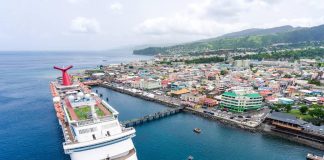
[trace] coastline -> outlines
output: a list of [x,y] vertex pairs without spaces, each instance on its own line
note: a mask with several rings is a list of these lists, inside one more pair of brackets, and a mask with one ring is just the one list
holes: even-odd
[[[255,127],[251,127],[247,125],[238,124],[238,123],[219,117],[204,113],[187,107],[186,106],[183,110],[184,112],[202,117],[216,122],[228,127],[232,127],[238,129],[240,129],[254,133],[257,132],[267,135],[272,136],[279,137],[299,144],[307,146],[324,151],[324,144],[321,144],[313,141],[302,139],[297,136],[297,137],[273,131],[267,127],[265,123],[261,123]],[[145,100],[165,105],[172,108],[180,107],[182,105],[167,102],[157,99],[153,97],[144,96],[144,95],[132,92],[131,91],[116,87],[111,85],[98,83],[100,84],[91,85],[93,86],[97,86],[113,90],[114,91],[125,94]]]

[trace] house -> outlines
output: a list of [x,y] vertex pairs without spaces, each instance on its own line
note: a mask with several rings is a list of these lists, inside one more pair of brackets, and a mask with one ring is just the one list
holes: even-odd
[[186,88],[186,84],[179,82],[173,82],[175,83],[171,83],[171,90],[176,90],[174,91],[180,90]]
[[184,88],[179,90],[173,91],[171,91],[171,95],[178,97],[179,97],[183,94],[189,93],[190,91],[188,89]]
[[199,94],[189,93],[185,93],[184,95],[183,93],[180,97],[181,100],[186,101],[193,102],[197,103],[205,99],[206,97],[206,95]]
[[282,97],[283,98],[278,98],[278,102],[281,104],[293,104],[294,102],[294,100],[288,98]]
[[316,97],[305,97],[304,100],[305,103],[310,104],[317,104],[318,102],[318,98]]
[[150,79],[141,79],[140,82],[140,88],[146,90],[157,89],[162,87],[161,82],[160,80]]

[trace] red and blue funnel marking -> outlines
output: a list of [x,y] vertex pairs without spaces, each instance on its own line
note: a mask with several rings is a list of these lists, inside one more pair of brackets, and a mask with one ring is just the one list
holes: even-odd
[[69,73],[68,75],[67,70],[71,69],[73,66],[71,65],[65,68],[61,68],[54,66],[54,70],[55,69],[62,71],[62,83],[63,81],[62,85],[67,86],[71,85],[72,84],[70,78]]

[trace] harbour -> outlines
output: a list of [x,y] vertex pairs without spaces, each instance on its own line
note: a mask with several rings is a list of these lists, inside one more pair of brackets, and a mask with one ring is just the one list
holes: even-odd
[[[220,121],[214,122],[216,121],[209,118],[207,119],[202,116],[198,116],[187,112],[181,112],[181,113],[170,116],[157,121],[153,121],[142,125],[135,126],[138,133],[142,131],[146,132],[141,134],[145,137],[140,137],[137,135],[134,139],[135,147],[141,148],[141,143],[136,143],[139,142],[146,141],[145,144],[150,144],[153,149],[150,153],[153,154],[157,154],[157,159],[173,158],[174,159],[186,159],[190,155],[196,158],[203,159],[209,159],[213,156],[217,156],[221,159],[232,158],[237,159],[241,159],[258,157],[261,158],[262,153],[256,154],[253,150],[253,152],[246,150],[246,152],[252,155],[246,155],[244,154],[242,158],[238,155],[239,153],[235,154],[222,150],[220,146],[230,147],[236,139],[238,141],[240,153],[246,149],[241,148],[241,144],[249,142],[242,142],[242,139],[249,138],[253,138],[257,143],[251,146],[263,144],[262,148],[269,145],[275,145],[272,147],[267,149],[268,152],[273,151],[279,154],[273,154],[267,159],[285,159],[280,156],[287,156],[287,153],[276,151],[286,148],[284,147],[294,148],[297,146],[302,147],[306,147],[304,146],[279,137],[261,133],[262,132],[247,132],[244,128],[244,130],[239,129],[235,126],[231,127],[228,123],[224,123]],[[167,146],[174,150],[178,147],[183,148],[180,150],[185,152],[179,155],[177,154],[167,155],[158,153],[158,145]],[[114,91],[109,89],[97,87],[93,87],[94,90],[98,89],[100,93],[103,93],[103,99],[106,96],[111,96],[115,97],[116,94],[123,98],[130,99],[129,95],[117,93]],[[290,156],[291,159],[304,159],[307,152],[314,149],[308,148],[311,149],[302,151],[305,155],[299,153]],[[148,107],[156,104],[156,102],[152,102],[136,97],[131,97],[136,99],[137,102],[146,101]],[[195,135],[192,130],[196,127],[198,127],[202,129],[201,135]],[[152,140],[153,136],[163,136],[165,139],[161,142],[157,142],[157,140]],[[111,103],[117,104],[122,106],[122,100],[110,99]],[[222,140],[218,139],[226,135],[229,134],[231,138]],[[176,138],[182,144],[181,147],[173,142]],[[142,153],[139,151],[139,158],[147,159],[145,157],[141,157],[141,155],[148,155],[148,153]],[[207,150],[205,144],[208,140],[212,141]],[[160,108],[160,112],[167,109],[170,107],[165,106],[165,108]],[[278,143],[285,143],[286,145],[280,147]],[[192,141],[190,142],[183,142],[189,139]],[[205,149],[199,149],[203,145]],[[184,138],[184,139],[176,137],[180,136]],[[318,151],[314,153],[320,153],[319,149]],[[193,147],[191,150],[189,146]],[[213,148],[216,150],[209,150]],[[134,104],[135,101],[131,100]],[[146,133],[147,130],[150,133]],[[240,139],[239,136],[243,136]],[[172,141],[167,143],[166,141]],[[234,136],[237,134],[238,137]],[[228,153],[229,155],[225,156]]]
[[[165,96],[160,96],[154,95],[156,96],[150,96],[153,94],[143,94],[142,92],[138,92],[131,89],[120,86],[117,86],[117,84],[111,84],[99,82],[100,83],[95,83],[91,85],[97,85],[101,87],[107,88],[121,93],[130,95],[135,97],[154,102],[174,108],[182,108],[183,111],[198,115],[207,118],[214,120],[215,120],[226,123],[230,125],[250,130],[256,130],[256,128],[260,125],[267,115],[269,111],[264,111],[264,113],[262,117],[259,121],[252,123],[245,123],[231,119],[220,113],[221,114],[212,114],[204,113],[205,110],[196,110],[188,107],[184,107],[179,99],[175,99],[171,97]],[[209,113],[213,113],[215,112],[211,112]]]
[[[54,154],[56,159],[69,160],[69,157],[65,155],[61,145],[63,141],[62,131],[59,127],[48,89],[48,82],[53,79],[54,71],[47,71],[52,69],[52,64],[60,64],[69,63],[66,59],[66,53],[47,53],[40,56],[36,53],[17,59],[17,55],[7,55],[0,59],[2,67],[1,70],[8,79],[1,79],[0,84],[11,84],[2,86],[0,99],[7,97],[2,106],[1,110],[3,114],[0,119],[1,126],[7,126],[0,131],[0,135],[8,138],[0,140],[0,159],[53,159]],[[277,137],[263,134],[258,132],[249,132],[211,121],[205,118],[183,112],[181,113],[135,127],[136,131],[136,137],[134,137],[134,143],[139,159],[144,160],[156,159],[186,159],[190,154],[196,159],[208,160],[217,158],[218,159],[263,159],[270,160],[275,159],[290,160],[305,160],[307,153],[313,153],[316,155],[321,155],[322,151]],[[104,88],[97,89],[103,94],[102,100],[109,96],[109,103],[120,112],[119,120],[124,121],[129,120],[169,109],[164,105],[159,104],[134,97]],[[80,54],[77,59],[74,54],[67,59],[73,59],[78,69],[93,67],[103,55],[84,54]],[[191,130],[197,127],[201,128],[202,132],[198,135]],[[111,57],[107,63],[115,63],[117,60]],[[10,66],[12,63],[19,64],[24,68]],[[37,61],[38,58],[45,59],[44,61]],[[29,64],[30,61],[35,61],[35,64]],[[29,94],[32,89],[34,94]],[[24,53],[16,53],[20,56]],[[15,133],[10,136],[7,133]],[[14,82],[14,85],[8,82]]]
[[[261,133],[279,137],[284,138],[288,140],[312,147],[320,150],[324,150],[323,142],[319,141],[315,141],[306,137],[304,138],[299,138],[300,136],[292,134],[288,135],[282,133],[290,133],[286,131],[280,132],[275,132],[271,130],[267,129],[268,125],[262,123],[266,118],[269,114],[269,110],[262,110],[257,112],[262,114],[258,119],[258,121],[254,122],[246,122],[238,121],[231,119],[227,113],[208,111],[201,109],[194,109],[189,107],[185,107],[181,104],[180,100],[174,99],[171,100],[171,97],[165,97],[161,98],[161,96],[154,97],[152,93],[143,92],[115,84],[108,84],[107,82],[103,82],[97,81],[99,82],[90,82],[92,86],[98,86],[116,91],[125,94],[148,101],[162,104],[168,107],[172,107],[172,108],[176,107],[180,111],[182,111],[206,118],[217,122],[223,124],[223,125],[241,129],[253,132],[261,132]],[[155,114],[136,119],[130,120],[125,123],[127,127],[135,125],[143,124],[152,120],[159,119],[173,114],[168,114],[168,110],[156,113]]]

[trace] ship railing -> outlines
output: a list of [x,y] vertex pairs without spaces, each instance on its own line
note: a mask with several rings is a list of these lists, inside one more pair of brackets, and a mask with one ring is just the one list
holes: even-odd
[[82,126],[89,125],[102,122],[114,120],[115,119],[114,116],[108,115],[110,116],[105,116],[97,118],[98,119],[92,119],[94,118],[85,120],[80,120],[76,122],[72,123],[75,124],[77,126]]

